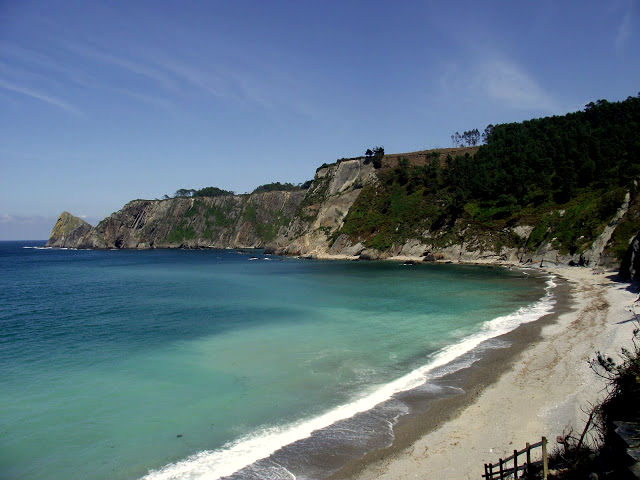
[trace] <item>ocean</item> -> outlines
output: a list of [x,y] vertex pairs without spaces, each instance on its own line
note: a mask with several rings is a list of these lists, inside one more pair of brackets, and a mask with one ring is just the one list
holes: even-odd
[[41,248],[44,242],[0,242],[0,479],[183,479],[324,478],[346,462],[393,441],[393,424],[410,409],[399,394],[411,390],[429,391],[435,396],[449,394],[435,379],[470,364],[485,350],[505,345],[494,338],[551,312],[554,303],[553,280],[537,274],[503,268],[445,265],[406,265],[384,262],[315,261],[266,255],[260,251],[208,250],[91,251]]

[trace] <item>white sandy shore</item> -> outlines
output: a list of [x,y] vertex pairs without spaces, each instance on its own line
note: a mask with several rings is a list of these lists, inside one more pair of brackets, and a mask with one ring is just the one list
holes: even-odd
[[587,363],[598,350],[611,355],[618,354],[621,346],[630,344],[634,323],[625,307],[634,301],[635,296],[626,289],[627,285],[613,282],[603,275],[584,268],[559,267],[545,269],[568,280],[572,286],[571,299],[573,310],[558,317],[557,321],[542,330],[542,339],[522,352],[516,360],[513,368],[502,375],[497,382],[485,389],[474,402],[462,410],[459,416],[421,438],[405,450],[369,465],[357,476],[357,480],[423,478],[454,479],[480,479],[483,472],[483,464],[497,461],[499,457],[507,457],[516,449],[524,448],[526,442],[535,443],[543,435],[549,439],[551,448],[555,447],[555,439],[570,424],[577,432],[582,430],[587,417],[581,410],[605,396],[603,381],[592,372]]

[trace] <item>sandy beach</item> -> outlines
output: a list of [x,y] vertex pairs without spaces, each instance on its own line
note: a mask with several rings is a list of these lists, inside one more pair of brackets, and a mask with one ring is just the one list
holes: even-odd
[[564,289],[558,292],[558,314],[540,321],[537,326],[520,327],[511,337],[512,347],[498,350],[484,365],[476,366],[475,377],[460,380],[466,394],[437,405],[397,426],[395,444],[383,451],[374,452],[337,473],[334,478],[351,478],[359,480],[420,478],[459,479],[481,479],[484,464],[509,456],[515,448],[523,448],[526,442],[534,443],[546,435],[552,450],[556,445],[555,438],[569,428],[581,431],[588,416],[583,411],[605,395],[604,383],[589,367],[587,361],[600,351],[616,358],[621,346],[630,345],[634,324],[631,314],[624,308],[636,299],[628,284],[613,282],[611,274],[595,274],[591,269],[571,267],[551,267],[544,270],[564,280]]

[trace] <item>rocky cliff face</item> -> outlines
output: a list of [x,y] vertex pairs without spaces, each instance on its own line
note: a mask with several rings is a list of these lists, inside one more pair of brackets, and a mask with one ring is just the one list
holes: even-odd
[[[346,216],[364,186],[377,182],[375,171],[371,164],[366,164],[362,158],[344,161],[318,169],[313,182],[300,205],[297,214],[292,221],[272,245],[278,253],[288,255],[300,255],[322,257],[331,254],[331,245],[333,237],[342,226]],[[345,249],[341,254],[350,254]]]
[[631,241],[625,255],[620,264],[620,268],[619,272],[621,280],[632,280],[638,278],[640,271],[640,235],[636,235]]
[[81,239],[92,230],[92,226],[83,220],[65,211],[59,217],[51,232],[49,240],[46,245],[52,247],[76,247],[83,240]]
[[[93,227],[65,212],[53,228],[48,245],[61,247],[146,249],[151,248],[265,248],[283,255],[298,255],[321,258],[384,259],[494,263],[499,262],[581,264],[614,266],[616,259],[606,253],[613,233],[630,206],[628,194],[616,214],[584,251],[563,253],[552,239],[531,248],[531,240],[535,234],[536,225],[529,225],[524,221],[502,228],[479,228],[460,217],[452,224],[422,230],[414,229],[416,233],[394,240],[383,248],[373,246],[370,240],[375,233],[375,225],[369,237],[349,234],[349,213],[365,188],[377,188],[380,184],[378,170],[362,158],[341,161],[318,169],[313,182],[308,190],[213,197],[177,198],[162,200],[134,200]],[[635,266],[636,255],[629,263]],[[561,211],[549,215],[562,215]]]
[[[133,200],[121,209],[103,220],[93,229],[88,224],[70,234],[71,224],[66,220],[59,220],[52,230],[49,242],[50,246],[61,246],[60,242],[63,237],[65,245],[80,248],[121,248],[136,249],[159,248],[222,248],[263,247],[274,240],[290,222],[305,194],[305,191],[269,192],[260,194],[189,198],[175,198],[164,200]],[[64,230],[64,237],[59,233]]]

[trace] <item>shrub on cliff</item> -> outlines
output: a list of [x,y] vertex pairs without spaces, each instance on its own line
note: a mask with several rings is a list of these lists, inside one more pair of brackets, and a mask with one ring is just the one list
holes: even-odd
[[374,168],[379,169],[382,165],[382,160],[384,156],[385,152],[384,147],[380,146],[371,149],[367,149],[365,153],[365,158],[364,165],[371,163],[373,164]]
[[252,193],[262,193],[274,191],[292,191],[301,189],[303,185],[295,185],[289,182],[283,183],[277,182],[273,182],[267,184],[261,185],[255,188]]
[[[193,189],[179,189],[175,192],[174,197],[214,197],[230,195],[234,195],[234,192],[221,189],[217,187],[205,187],[199,190]],[[163,198],[170,198],[166,194]]]
[[199,190],[196,190],[193,195],[195,197],[214,197],[223,196],[234,195],[233,191],[224,190],[217,187],[206,187]]

